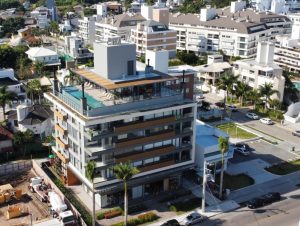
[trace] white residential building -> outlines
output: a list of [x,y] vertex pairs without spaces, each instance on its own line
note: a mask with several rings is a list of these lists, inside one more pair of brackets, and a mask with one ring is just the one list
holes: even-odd
[[[85,190],[91,195],[92,188],[96,193],[96,202],[101,207],[119,204],[123,199],[123,186],[121,181],[116,179],[112,167],[116,164],[129,161],[141,171],[130,180],[130,187],[128,191],[132,200],[153,194],[175,190],[180,186],[183,170],[193,167],[195,160],[195,127],[196,105],[192,100],[185,98],[182,91],[176,84],[180,78],[171,76],[154,70],[151,66],[147,66],[140,72],[136,67],[136,49],[134,44],[121,43],[120,39],[109,39],[104,43],[94,43],[95,69],[80,69],[73,71],[85,81],[85,94],[83,99],[81,95],[83,91],[80,86],[58,88],[56,80],[54,92],[45,94],[46,98],[53,104],[54,111],[55,134],[56,144],[53,148],[60,174],[64,179],[64,183],[70,185],[81,183]],[[96,162],[94,185],[86,178],[85,167],[90,159]]]
[[139,22],[141,22],[145,21],[145,18],[139,13],[123,13],[125,14],[121,14],[103,18],[98,22],[96,24],[96,34],[95,34],[97,43],[98,42],[100,42],[104,40],[107,40],[107,38],[112,37],[118,36],[122,38],[124,40],[129,40],[131,32],[132,31],[130,30],[135,28]]
[[65,32],[70,32],[72,31],[72,27],[70,23],[70,20],[66,20],[61,24],[59,24],[59,28],[60,32],[64,33]]
[[[220,169],[221,165],[222,155],[218,145],[218,141],[219,137],[229,138],[228,134],[199,120],[196,120],[196,140],[195,138],[196,144],[195,149],[196,155],[195,160],[196,158],[196,168],[198,172],[203,172],[204,162],[211,165],[216,165],[216,170]],[[224,164],[224,169],[227,170],[227,164],[229,159],[233,157],[234,152],[231,147],[225,155]],[[203,176],[203,173],[199,175]]]
[[35,10],[31,12],[31,17],[35,18],[38,27],[43,29],[47,27],[49,27],[48,26],[50,22],[50,16],[49,9],[46,7],[41,6],[41,7],[36,8]]
[[77,60],[81,60],[91,58],[93,57],[93,53],[92,53],[84,46],[84,42],[83,39],[75,36],[65,36],[65,53],[70,56],[74,59]]
[[257,41],[272,39],[278,34],[285,34],[291,32],[291,22],[286,16],[274,14],[269,12],[257,12],[252,9],[244,9],[244,2],[236,2],[242,4],[235,4],[232,1],[231,6],[221,9],[217,9],[209,7],[202,9],[200,15],[194,14],[187,14],[175,13],[171,14],[169,28],[177,31],[177,49],[182,50],[193,51],[197,53],[203,53],[210,52],[214,53],[221,49],[226,55],[235,56],[239,56],[243,58],[256,57]]
[[276,37],[276,41],[275,52],[274,61],[280,66],[286,70],[296,73],[300,73],[300,13],[296,13],[298,14],[290,14],[288,15],[291,20],[293,24],[292,29],[292,33],[291,35],[279,36]]
[[78,19],[79,35],[77,35],[83,39],[85,44],[93,45],[93,44],[95,40],[95,27],[96,17],[92,16],[93,17],[85,17],[82,19]]
[[0,69],[0,82],[1,86],[6,86],[8,91],[16,93],[18,96],[24,99],[26,95],[25,91],[23,90],[22,85],[17,79],[15,76],[14,71],[13,69],[9,68],[7,69]]
[[273,89],[279,91],[271,97],[274,99],[277,99],[281,101],[283,100],[284,91],[285,79],[282,75],[283,69],[274,63],[274,50],[275,46],[274,43],[266,42],[259,42],[258,46],[258,50],[256,59],[250,59],[238,61],[234,63],[233,71],[235,75],[240,75],[240,80],[245,82],[251,87],[255,89],[259,89],[259,87],[265,84],[269,83],[273,85]]
[[221,55],[208,55],[207,58],[207,64],[199,66],[195,66],[194,69],[198,72],[196,77],[195,86],[195,90],[207,91],[213,93],[220,93],[221,96],[223,96],[223,93],[217,89],[216,85],[219,80],[225,73],[230,71],[231,73],[232,67],[228,62],[224,62],[223,60],[223,56]]
[[47,107],[40,105],[26,106],[28,105],[22,104],[18,105],[16,111],[14,110],[10,111],[8,118],[8,120],[10,123],[11,128],[14,132],[19,131],[25,132],[27,130],[31,130],[35,135],[36,136],[42,139],[52,134],[53,126],[52,128],[52,123],[51,121],[53,116],[53,112]]
[[61,65],[61,62],[57,53],[54,51],[44,47],[32,47],[25,53],[29,56],[27,57],[34,62],[41,62],[45,64],[47,66],[53,66],[57,65],[57,66]]

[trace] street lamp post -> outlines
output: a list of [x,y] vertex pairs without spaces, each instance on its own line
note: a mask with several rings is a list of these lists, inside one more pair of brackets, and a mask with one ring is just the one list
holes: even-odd
[[202,211],[204,214],[205,210],[205,201],[206,185],[206,161],[204,161],[203,172],[203,183],[202,187],[203,185],[202,194]]

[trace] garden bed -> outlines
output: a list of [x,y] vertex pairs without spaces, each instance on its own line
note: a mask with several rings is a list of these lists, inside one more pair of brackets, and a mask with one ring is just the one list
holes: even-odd
[[232,138],[247,139],[251,139],[257,137],[255,134],[248,132],[239,127],[234,123],[225,123],[217,126],[217,128],[218,128],[223,131],[227,133]]
[[292,173],[300,170],[300,159],[297,160],[289,162],[285,162],[280,164],[274,165],[270,167],[264,169],[271,173],[273,174],[280,175],[284,175]]
[[[254,184],[255,183],[254,179],[247,175],[246,174],[230,175],[226,173],[224,173],[224,178],[223,182],[224,188],[232,190],[235,190],[243,188]],[[220,182],[220,175],[219,173],[216,177],[216,182],[219,186]]]
[[169,206],[170,211],[179,212],[185,212],[192,211],[193,209],[201,207],[202,201],[202,200],[203,199],[195,197],[197,198],[193,198],[183,201],[176,202],[172,203],[170,207]]

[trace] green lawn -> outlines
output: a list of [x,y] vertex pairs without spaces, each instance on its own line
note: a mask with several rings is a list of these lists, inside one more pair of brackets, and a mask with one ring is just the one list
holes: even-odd
[[216,127],[218,128],[227,133],[228,133],[231,138],[248,139],[254,138],[257,137],[255,134],[248,132],[236,126],[236,124],[232,123],[224,123],[226,124],[221,124]]
[[275,165],[268,168],[265,169],[271,173],[279,175],[285,175],[293,172],[298,171],[300,170],[300,159],[290,162],[285,162],[278,165]]
[[[254,184],[254,180],[252,178],[245,174],[231,175],[224,173],[224,188],[232,190],[235,190],[249,186]],[[220,175],[219,173],[216,177],[216,182],[219,186],[220,182]]]

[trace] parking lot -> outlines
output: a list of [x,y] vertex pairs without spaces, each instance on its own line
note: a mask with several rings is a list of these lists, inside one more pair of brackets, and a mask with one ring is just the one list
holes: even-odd
[[[0,204],[0,225],[7,226],[26,226],[31,224],[31,216],[33,223],[40,220],[47,218],[49,216],[48,205],[42,202],[37,198],[36,194],[30,192],[28,188],[29,184],[29,179],[36,176],[30,171],[24,172],[17,174],[13,174],[7,175],[3,177],[0,177],[0,185],[7,184],[9,182],[14,189],[21,189],[23,194],[19,201],[12,197],[9,202]],[[22,215],[8,220],[6,217],[8,208],[8,206],[16,206],[20,207]]]
[[234,154],[234,158],[233,158],[229,161],[233,163],[238,163],[252,160],[257,159],[261,159],[270,164],[274,164],[278,163],[282,161],[286,161],[288,160],[296,157],[296,155],[292,153],[287,150],[288,149],[284,150],[282,148],[277,145],[273,145],[266,142],[262,140],[259,140],[255,141],[246,143],[252,148],[250,155],[246,156],[236,153]]

